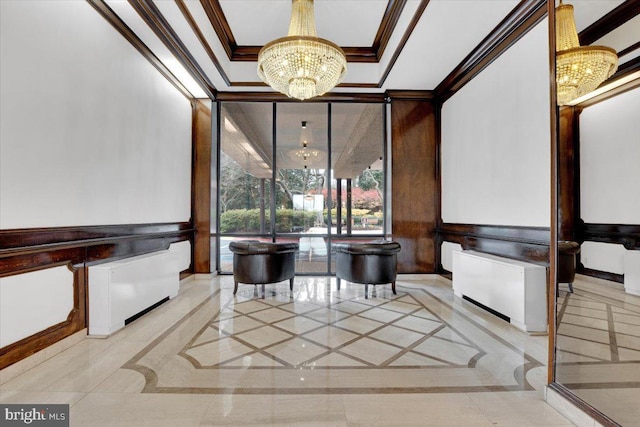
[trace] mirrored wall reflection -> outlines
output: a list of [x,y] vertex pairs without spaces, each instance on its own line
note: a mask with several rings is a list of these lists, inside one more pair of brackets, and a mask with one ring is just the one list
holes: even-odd
[[[566,202],[560,204],[559,240],[574,240],[580,243],[577,273],[569,288],[570,276],[561,277],[557,299],[557,323],[555,380],[586,403],[622,426],[640,426],[640,288],[640,166],[640,123],[636,114],[640,109],[640,88],[637,87],[603,101],[574,108],[568,107],[560,110],[560,198]],[[566,266],[560,243],[559,277]]]
[[278,103],[241,103],[225,102],[220,107],[220,179],[219,184],[220,272],[232,271],[232,255],[228,249],[229,241],[246,239],[298,243],[300,248],[297,256],[296,273],[329,274],[333,271],[331,244],[334,239],[377,239],[384,234],[384,197],[386,185],[384,178],[384,103],[342,104],[284,102]]

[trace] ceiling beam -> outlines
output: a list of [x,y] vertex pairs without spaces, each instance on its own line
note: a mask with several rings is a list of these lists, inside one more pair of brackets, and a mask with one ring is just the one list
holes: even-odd
[[[592,105],[634,89],[640,86],[640,78],[633,78],[635,79],[630,81],[584,101],[576,105],[579,107],[585,108]],[[640,57],[636,57],[620,66],[615,74],[610,78],[604,81],[600,86],[608,86],[613,84],[617,81],[632,75],[632,74],[640,72]]]
[[195,97],[190,92],[164,64],[146,45],[115,13],[103,0],[86,0],[90,5],[106,20],[146,59],[180,92],[187,98],[192,99]]
[[196,36],[220,75],[227,85],[231,85],[230,80],[216,56],[206,38],[200,29],[185,3],[184,0],[175,0],[178,7],[181,11],[185,19]]
[[[217,92],[216,101],[251,102],[301,102],[296,99],[290,98],[283,94],[275,92]],[[315,102],[345,102],[368,103],[381,103],[385,102],[385,93],[354,93],[328,92],[321,96],[305,100],[304,103]]]
[[199,85],[209,98],[215,99],[216,89],[206,74],[202,69],[159,10],[152,0],[129,0],[130,4],[133,8],[187,71],[191,76]]
[[579,38],[581,46],[590,45],[636,16],[640,13],[640,1],[636,0],[627,0],[579,33]]
[[384,84],[395,64],[405,46],[418,23],[421,18],[424,11],[428,5],[430,0],[421,0],[412,19],[404,33],[402,38],[395,50],[387,66],[378,83],[378,87],[382,87]]
[[[376,35],[371,46],[343,47],[348,62],[359,63],[375,63],[379,62],[396,27],[407,0],[389,0]],[[230,61],[257,62],[259,51],[263,46],[238,45],[220,4],[219,0],[199,0],[203,7]]]

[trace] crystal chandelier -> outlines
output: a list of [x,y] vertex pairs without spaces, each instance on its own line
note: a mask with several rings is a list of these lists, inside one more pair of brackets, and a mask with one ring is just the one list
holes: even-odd
[[258,57],[258,75],[266,83],[274,89],[288,96],[302,100],[322,95],[340,83],[346,72],[346,58],[342,49],[334,43],[317,37],[314,15],[314,9],[313,0],[292,0],[292,10],[288,36],[271,41],[260,50]]
[[289,153],[292,159],[297,160],[303,160],[304,169],[307,169],[309,163],[313,164],[320,160],[322,156],[322,151],[315,149],[309,149],[305,144],[302,149],[291,150]]
[[307,124],[306,120],[301,122],[302,126],[301,137],[302,148],[298,149],[294,149],[289,151],[289,156],[295,161],[303,160],[304,169],[307,169],[309,163],[313,164],[321,160],[323,156],[323,151],[316,149],[312,149],[308,147],[308,143],[310,138],[307,128]]
[[564,5],[560,0],[560,4],[556,9],[556,66],[557,100],[558,105],[563,105],[594,90],[605,80],[613,75],[617,69],[617,55],[614,49],[601,46],[580,46],[574,19],[572,5]]

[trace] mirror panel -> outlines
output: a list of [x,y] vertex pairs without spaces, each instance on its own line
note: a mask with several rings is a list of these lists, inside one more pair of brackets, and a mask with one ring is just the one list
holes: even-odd
[[[555,382],[563,386],[585,403],[615,423],[626,426],[638,424],[640,390],[640,166],[640,122],[637,117],[640,106],[640,77],[638,61],[640,54],[640,34],[637,30],[638,11],[631,15],[628,9],[632,1],[570,1],[574,5],[576,24],[582,45],[593,44],[613,47],[619,53],[619,72],[609,80],[615,81],[618,75],[632,82],[608,99],[581,102],[571,107],[562,107],[559,111],[558,170],[559,184],[558,221],[558,290],[556,303]],[[573,257],[563,253],[563,241],[574,241],[580,244],[578,251]],[[567,276],[562,273],[572,262],[576,262],[576,274]]]

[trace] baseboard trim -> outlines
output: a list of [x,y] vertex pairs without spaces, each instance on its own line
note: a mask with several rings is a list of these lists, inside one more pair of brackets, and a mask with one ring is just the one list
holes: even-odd
[[585,403],[574,395],[562,385],[555,383],[545,386],[544,392],[544,399],[548,404],[574,424],[579,427],[594,427],[594,425],[609,426],[620,426],[619,424],[604,415]]
[[0,370],[0,385],[4,384],[25,372],[48,360],[87,338],[87,329],[85,328],[69,336],[64,338],[45,348]]

